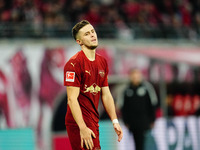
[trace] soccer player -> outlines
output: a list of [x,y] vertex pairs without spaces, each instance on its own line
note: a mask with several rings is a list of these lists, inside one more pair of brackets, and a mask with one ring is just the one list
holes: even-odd
[[99,139],[99,120],[98,107],[100,95],[105,109],[109,116],[112,121],[113,125],[115,131],[118,136],[118,141],[120,142],[122,138],[123,134],[122,130],[119,124],[115,110],[114,101],[108,86],[108,66],[106,61],[103,57],[96,53],[96,48],[98,45],[98,39],[95,30],[91,24],[88,21],[84,20],[75,25],[72,30],[73,37],[80,46],[82,50],[75,54],[66,64],[64,68],[64,85],[66,86],[67,92],[68,101],[67,110],[65,121],[66,127],[71,145],[73,150],[83,150],[87,149],[94,150],[101,150]]

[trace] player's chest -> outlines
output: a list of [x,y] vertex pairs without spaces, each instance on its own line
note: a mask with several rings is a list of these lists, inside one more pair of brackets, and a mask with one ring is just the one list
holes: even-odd
[[82,65],[81,71],[82,69],[82,81],[93,82],[102,82],[100,81],[104,80],[105,76],[106,76],[106,72],[105,67],[101,64],[97,63],[93,62],[95,63],[84,63],[86,64]]

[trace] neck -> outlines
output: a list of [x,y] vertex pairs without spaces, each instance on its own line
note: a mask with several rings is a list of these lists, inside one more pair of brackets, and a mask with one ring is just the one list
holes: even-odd
[[91,61],[94,61],[95,59],[95,57],[96,49],[91,50],[93,49],[87,49],[89,48],[82,47],[82,49],[87,58]]
[[133,82],[132,80],[132,85],[135,86],[135,87],[140,85],[142,83],[138,81],[139,82]]

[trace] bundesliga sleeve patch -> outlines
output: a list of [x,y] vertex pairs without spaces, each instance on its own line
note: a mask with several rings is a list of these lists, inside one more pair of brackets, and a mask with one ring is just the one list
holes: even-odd
[[67,71],[66,74],[66,81],[70,82],[74,82],[75,78],[75,72],[73,72]]

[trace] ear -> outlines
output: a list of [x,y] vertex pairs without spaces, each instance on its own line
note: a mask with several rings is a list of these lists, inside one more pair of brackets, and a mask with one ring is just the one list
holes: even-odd
[[82,45],[82,41],[78,39],[76,41],[78,45],[79,43],[80,47]]

